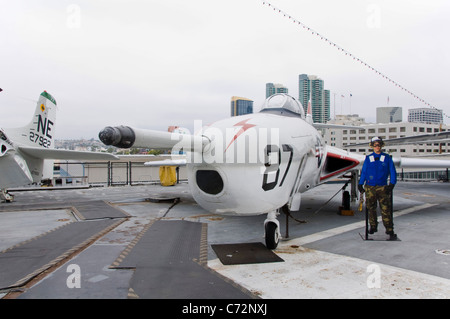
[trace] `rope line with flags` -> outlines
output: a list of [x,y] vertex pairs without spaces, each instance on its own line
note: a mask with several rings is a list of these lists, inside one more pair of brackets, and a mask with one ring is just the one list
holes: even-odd
[[[302,22],[294,18],[285,12],[279,9],[267,1],[262,1],[262,4],[267,6],[271,8],[276,12],[283,15],[286,19],[287,18],[313,35],[320,37],[320,39],[326,42],[330,45],[334,47],[339,51],[350,57],[355,61],[358,62],[388,81],[407,93],[419,101],[432,108],[438,110],[438,109],[425,100],[420,97],[400,84],[370,65],[361,59],[357,57],[340,46],[318,32],[308,26]],[[444,113],[442,114],[448,118],[450,118],[447,114]]]

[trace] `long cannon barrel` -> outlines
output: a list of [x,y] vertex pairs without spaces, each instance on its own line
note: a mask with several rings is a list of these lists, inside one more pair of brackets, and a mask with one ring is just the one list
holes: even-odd
[[203,152],[209,144],[210,142],[208,138],[204,136],[199,136],[187,134],[173,133],[160,131],[150,130],[132,128],[127,126],[122,126],[112,127],[108,126],[99,132],[99,139],[106,145],[110,145],[122,148],[129,148],[133,147],[159,149],[172,149],[196,152]]

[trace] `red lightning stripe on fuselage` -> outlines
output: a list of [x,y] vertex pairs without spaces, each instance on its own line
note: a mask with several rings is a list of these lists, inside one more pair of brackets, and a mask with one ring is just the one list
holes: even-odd
[[241,126],[242,126],[240,130],[236,133],[231,141],[227,147],[225,151],[226,152],[227,150],[236,139],[247,130],[251,128],[256,126],[256,125],[246,123],[251,119],[246,119],[248,120],[245,120],[235,124],[234,127]]

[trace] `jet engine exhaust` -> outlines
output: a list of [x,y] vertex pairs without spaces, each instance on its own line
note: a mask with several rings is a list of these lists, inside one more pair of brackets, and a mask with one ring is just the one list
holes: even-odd
[[99,139],[106,145],[110,145],[115,146],[119,148],[131,148],[135,141],[136,137],[135,133],[132,128],[126,126],[122,126],[114,127],[108,126],[99,132]]

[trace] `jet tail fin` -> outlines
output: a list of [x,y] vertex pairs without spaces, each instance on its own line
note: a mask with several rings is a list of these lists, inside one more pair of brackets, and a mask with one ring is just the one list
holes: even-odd
[[306,122],[312,125],[314,124],[312,116],[312,113],[311,100],[309,100],[308,103],[306,119]]
[[4,129],[8,137],[12,140],[22,145],[44,148],[54,148],[55,123],[56,121],[56,100],[47,92],[45,91],[41,93],[37,102],[36,108],[31,121],[26,125],[20,128]]

